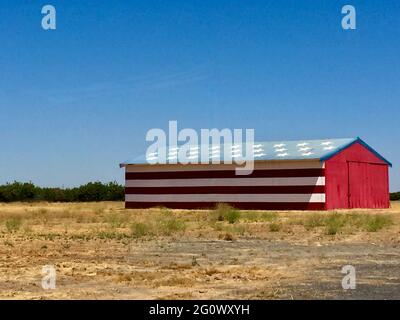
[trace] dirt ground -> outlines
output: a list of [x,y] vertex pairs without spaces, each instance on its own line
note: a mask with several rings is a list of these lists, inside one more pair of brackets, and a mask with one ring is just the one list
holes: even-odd
[[[329,212],[304,212],[238,211],[225,207],[214,210],[171,210],[160,208],[144,210],[125,210],[120,202],[103,202],[99,203],[31,203],[0,204],[0,299],[400,299],[400,203],[392,203],[392,208],[387,210],[360,210]],[[356,271],[356,289],[342,289],[342,268],[346,265],[353,265]],[[46,265],[54,266],[56,273],[56,288],[47,290],[42,288],[42,268]]]

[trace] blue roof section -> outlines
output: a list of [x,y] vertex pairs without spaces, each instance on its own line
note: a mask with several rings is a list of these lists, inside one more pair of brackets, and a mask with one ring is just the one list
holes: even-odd
[[[391,163],[384,158],[359,138],[330,139],[308,140],[277,141],[261,142],[254,142],[252,148],[255,161],[282,160],[309,160],[311,159],[324,161],[332,157],[341,151],[354,143],[359,142],[381,159],[391,166]],[[122,163],[121,167],[128,164],[145,164],[164,163],[168,164],[185,163],[207,163],[206,160],[210,163],[225,163],[227,158],[236,161],[250,160],[252,157],[246,157],[246,143],[230,144],[212,145],[206,146],[202,145],[178,146],[167,148],[151,154],[140,156]],[[184,148],[187,152],[182,152]]]
[[337,150],[334,151],[320,158],[321,161],[325,161],[331,158],[338,153],[347,148],[356,142],[361,144],[362,145],[376,156],[386,163],[391,167],[392,167],[392,163],[390,162],[380,154],[374,149],[361,139],[361,138],[358,137],[348,144],[343,146]]

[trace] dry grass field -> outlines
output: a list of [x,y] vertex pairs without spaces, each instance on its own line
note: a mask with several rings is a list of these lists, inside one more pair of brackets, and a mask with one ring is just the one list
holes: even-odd
[[[305,212],[237,211],[223,205],[213,211],[197,210],[170,210],[163,208],[143,210],[125,210],[122,202],[103,202],[99,203],[22,203],[0,204],[0,299],[298,299],[334,299],[373,298],[400,299],[400,203],[392,203],[392,208],[387,210],[360,210],[329,212]],[[344,265],[354,265],[357,273],[357,289],[344,291],[341,285],[342,275],[341,270]],[[57,271],[56,290],[44,290],[41,285],[43,265],[53,265]]]

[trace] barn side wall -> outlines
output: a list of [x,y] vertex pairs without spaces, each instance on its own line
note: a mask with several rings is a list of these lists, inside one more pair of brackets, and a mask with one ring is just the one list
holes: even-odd
[[235,166],[215,164],[205,165],[130,165],[126,166],[125,202],[127,208],[146,208],[160,206],[183,209],[212,208],[218,203],[227,203],[237,208],[244,209],[299,210],[325,210],[325,189],[324,164],[317,160],[307,161],[261,161],[255,163],[255,169],[251,175],[240,176],[235,174]]
[[[367,208],[388,208],[390,204],[389,199],[388,165],[385,162],[359,143],[355,143],[325,162],[326,190],[326,205],[327,209]],[[358,199],[354,200],[357,192]],[[353,198],[350,197],[353,191]]]

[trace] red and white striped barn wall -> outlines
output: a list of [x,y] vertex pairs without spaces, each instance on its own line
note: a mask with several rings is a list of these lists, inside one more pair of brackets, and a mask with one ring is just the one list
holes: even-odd
[[208,208],[214,207],[216,203],[227,203],[239,209],[302,210],[325,210],[325,181],[324,164],[319,161],[267,161],[255,163],[255,169],[252,174],[243,176],[235,174],[235,166],[231,165],[144,165],[126,165],[125,199],[127,208],[146,208],[160,206],[185,209]]

